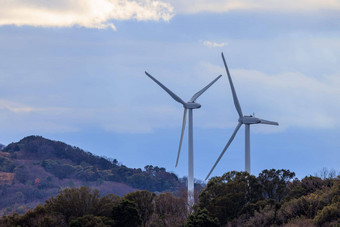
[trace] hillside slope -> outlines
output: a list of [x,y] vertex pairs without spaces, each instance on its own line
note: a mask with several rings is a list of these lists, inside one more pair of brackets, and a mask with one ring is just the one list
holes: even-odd
[[55,195],[62,189],[66,187],[71,187],[88,186],[99,189],[102,194],[113,193],[120,196],[138,189],[144,189],[154,192],[171,191],[175,191],[184,186],[175,174],[167,172],[164,168],[150,166],[145,166],[144,170],[140,169],[133,169],[119,164],[116,159],[112,160],[97,156],[76,147],[68,145],[62,142],[50,140],[39,136],[28,136],[16,143],[12,143],[0,150],[0,194],[2,199],[0,201],[0,215],[6,214],[16,211],[22,214],[27,208],[31,208],[44,201],[48,198]]

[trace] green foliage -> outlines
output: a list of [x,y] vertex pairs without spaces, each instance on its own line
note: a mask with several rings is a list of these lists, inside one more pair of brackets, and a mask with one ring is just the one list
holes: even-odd
[[[119,163],[118,161],[96,156],[90,153],[58,141],[53,141],[37,136],[29,136],[16,143],[9,144],[1,151],[0,158],[0,172],[8,172],[2,174],[4,185],[0,185],[0,192],[1,196],[0,205],[0,213],[7,207],[13,207],[9,213],[15,211],[14,207],[18,207],[29,203],[28,207],[32,208],[37,204],[46,200],[52,196],[56,196],[60,189],[66,187],[74,187],[95,185],[106,193],[113,191],[121,196],[128,192],[133,188],[155,192],[170,191],[174,192],[185,185],[175,174],[167,172],[164,168],[149,165],[145,166],[144,170],[129,168]],[[16,197],[16,192],[22,192],[24,196]],[[117,185],[116,181],[122,183]],[[115,185],[113,189],[110,188]]]
[[328,223],[335,222],[333,221],[337,220],[337,224],[340,225],[340,183],[338,180],[333,186],[330,191],[330,193],[329,193],[332,197],[328,197],[328,201],[331,198],[331,203],[330,203],[322,208],[323,209],[318,210],[317,214],[313,220],[316,225],[321,226],[327,225],[332,226]]
[[[245,172],[229,172],[220,177],[216,177],[211,179],[206,187],[199,196],[200,200],[198,205],[200,209],[207,209],[208,213],[213,217],[217,217],[222,225],[230,223],[239,226],[268,226],[288,223],[298,217],[308,219],[305,223],[309,223],[316,215],[321,210],[330,203],[332,199],[337,193],[335,187],[339,181],[334,179],[332,180],[328,179],[322,180],[316,177],[306,177],[300,181],[296,179],[292,182],[292,178],[296,175],[288,170],[278,170],[272,169],[262,171],[258,177],[252,176]],[[334,217],[333,213],[329,217]],[[328,216],[319,214],[321,216]]]
[[[325,220],[325,217],[332,217],[331,212],[334,207],[332,203],[336,203],[336,199],[340,194],[340,183],[338,180],[334,180],[334,183],[329,187],[325,186],[321,189],[317,190],[314,192],[296,199],[293,199],[283,204],[278,213],[278,218],[281,223],[286,223],[295,218],[296,217],[305,217],[309,219],[312,219],[319,215],[313,222],[320,223]],[[322,210],[324,209],[326,210],[323,213]]]
[[0,226],[5,227],[19,226],[23,227],[40,226],[46,226],[53,227],[66,226],[65,218],[61,215],[55,214],[50,213],[44,206],[40,205],[41,206],[37,206],[34,210],[29,210],[26,214],[22,215],[14,214],[10,216],[4,216],[0,221]]
[[76,178],[77,178],[84,181],[97,181],[95,180],[99,179],[99,174],[97,168],[93,166],[88,166],[84,167],[78,167],[76,174]]
[[290,189],[289,192],[288,198],[286,199],[297,198],[312,193],[326,185],[326,182],[321,179],[322,178],[311,176],[303,178],[300,182],[300,180],[295,180],[289,185],[288,185]]
[[[88,214],[92,214],[96,216],[97,215],[106,211],[102,209],[107,205],[100,203],[104,201],[107,203],[107,201],[99,199],[99,190],[92,190],[87,187],[81,187],[80,189],[76,188],[66,189],[60,192],[55,198],[53,197],[46,201],[46,205],[47,209],[57,213],[63,214],[68,222],[72,219],[83,216]],[[113,205],[115,201],[112,201]]]
[[[14,155],[22,160],[36,160],[40,161],[42,167],[48,172],[60,179],[71,178],[78,179],[84,182],[99,182],[108,181],[121,182],[129,185],[135,188],[156,192],[161,192],[166,190],[173,191],[177,190],[181,185],[176,175],[171,173],[166,172],[165,168],[150,165],[146,166],[144,171],[140,169],[132,169],[119,164],[117,160],[110,160],[106,158],[97,156],[84,151],[77,147],[74,147],[58,141],[49,140],[39,136],[28,136],[16,143],[12,143],[5,147],[2,151],[10,153],[10,156]],[[9,159],[4,157],[0,159],[0,171],[10,172],[15,170],[15,164]],[[21,183],[26,183],[27,179],[23,172],[20,172],[18,178]],[[27,176],[31,174],[26,173]]]
[[321,226],[325,224],[334,220],[338,220],[339,221],[338,224],[340,224],[340,202],[336,202],[338,203],[333,203],[326,206],[321,210],[319,210],[317,215],[316,215],[314,219],[314,223],[319,226]]
[[75,172],[75,167],[69,164],[63,164],[58,161],[52,160],[43,160],[41,164],[41,165],[46,171],[51,173],[53,174],[60,179],[63,179],[67,177]]
[[218,219],[217,218],[213,218],[211,217],[206,209],[200,210],[202,209],[197,209],[193,214],[189,215],[189,216],[184,226],[187,227],[218,227],[219,225]]
[[[67,186],[76,186],[81,184],[90,185],[103,189],[106,183],[113,185],[110,181],[121,182],[136,188],[157,192],[161,192],[166,190],[177,191],[185,185],[175,174],[169,173],[163,168],[148,165],[141,169],[132,169],[120,164],[115,160],[111,160],[93,155],[78,148],[70,146],[61,142],[48,140],[38,136],[30,136],[16,143],[10,144],[2,150],[10,154],[3,154],[0,159],[0,171],[7,172],[4,176],[15,176],[13,185],[0,185],[0,207],[8,213],[16,211],[27,212],[23,215],[14,214],[2,217],[0,221],[0,226],[65,226],[69,225],[78,226],[183,226],[187,217],[186,196],[179,198],[168,192],[156,195],[147,191],[139,191],[128,194],[122,199],[115,195],[111,194],[100,197],[99,192],[86,187],[61,190],[58,195],[47,200],[45,204],[29,211],[28,209],[52,195],[57,195],[59,188]],[[278,170],[272,169],[261,172],[257,178],[245,172],[229,172],[220,177],[212,178],[199,196],[199,202],[194,213],[187,218],[186,226],[214,226],[218,223],[229,226],[309,226],[313,224],[321,226],[335,226],[339,220],[339,214],[340,178],[329,177],[323,179],[316,177],[306,177],[301,180],[293,179],[295,174],[287,170]],[[42,163],[38,167],[35,163]]]
[[[23,215],[18,215],[16,214],[8,216],[4,216],[0,221],[0,226],[18,226],[16,225],[25,226],[67,226],[68,222],[75,226],[79,225],[82,226],[114,226],[114,221],[112,218],[112,209],[119,204],[120,200],[118,196],[111,194],[106,195],[100,198],[98,190],[92,190],[87,187],[82,187],[80,188],[66,189],[62,191],[54,199],[53,197],[46,201],[44,205],[41,205]],[[91,221],[91,217],[95,218]],[[131,210],[127,211],[131,213]]]
[[96,209],[97,209],[95,213],[98,216],[112,217],[112,208],[118,204],[120,202],[121,198],[118,196],[110,193],[100,198],[99,201],[98,205]]
[[15,177],[16,180],[23,184],[27,183],[26,182],[29,178],[29,176],[27,168],[23,165],[19,166],[14,169]]
[[3,216],[0,220],[0,226],[40,226],[115,226],[120,227],[129,226],[182,226],[186,217],[186,208],[184,200],[175,197],[169,192],[161,194],[157,196],[153,193],[146,191],[138,191],[128,194],[122,199],[111,193],[99,198],[99,192],[86,187],[62,190],[55,198],[53,197],[46,201],[44,205],[38,206],[36,209],[28,211],[23,215],[14,214],[9,216]]
[[286,197],[289,191],[288,190],[287,184],[295,175],[295,173],[291,172],[288,170],[283,170],[285,169],[279,170],[272,169],[270,170],[265,170],[260,173],[258,179],[263,188],[262,192],[265,199],[273,199],[277,201],[281,201],[284,197]]
[[54,141],[46,139],[40,136],[28,136],[21,140],[17,143],[12,143],[5,147],[2,151],[12,153],[19,151],[25,151],[24,157],[39,157],[42,159],[54,159],[54,158],[71,160],[74,164],[80,165],[81,162],[85,162],[89,164],[97,167],[101,169],[107,169],[112,168],[115,164],[105,158],[96,156],[88,152],[86,152],[77,147],[71,146],[64,143],[58,141]]
[[123,199],[119,204],[113,207],[112,214],[113,220],[115,220],[115,225],[121,227],[127,227],[136,226],[136,227],[141,225],[141,220],[135,203],[128,200]]
[[129,200],[135,203],[142,222],[142,226],[146,226],[146,225],[149,221],[154,211],[154,199],[156,195],[157,194],[153,193],[143,190],[145,191],[140,191],[132,192],[124,196],[124,200],[125,199]]
[[322,208],[324,204],[320,204],[320,201],[318,195],[311,193],[313,194],[311,194],[307,196],[303,196],[297,199],[289,200],[291,201],[284,203],[279,212],[280,220],[284,223],[297,216],[303,216],[309,218],[311,218],[315,216],[317,212],[317,210]]
[[139,188],[151,191],[159,191],[159,192],[167,190],[173,191],[177,189],[180,184],[177,176],[174,174],[166,172],[166,168],[160,168],[156,166],[155,167],[151,165],[148,165],[144,167],[145,171],[143,171],[139,169],[135,169],[132,174],[129,175],[126,173],[124,173],[125,177],[127,174],[126,180],[128,184],[136,188]]
[[3,172],[13,172],[15,168],[15,166],[14,162],[13,162],[8,158],[4,157],[0,157],[0,171]]
[[114,221],[105,217],[101,217],[92,215],[84,215],[86,216],[79,217],[76,219],[71,221],[69,225],[69,227],[102,227],[115,226]]
[[[61,190],[58,195],[47,200],[44,205],[39,206],[32,210],[27,211],[27,207],[18,205],[8,207],[8,211],[22,210],[27,212],[23,215],[15,214],[0,218],[0,226],[90,226],[161,226],[248,226],[338,226],[340,222],[340,178],[334,179],[323,179],[310,177],[290,182],[293,174],[288,171],[266,170],[256,177],[244,172],[229,172],[220,177],[216,177],[210,180],[207,186],[200,195],[200,202],[194,206],[194,212],[187,217],[186,195],[177,198],[171,193],[167,192],[157,195],[147,191],[138,191],[127,194],[122,199],[115,195],[110,194],[100,197],[98,191],[86,187]],[[30,194],[25,191],[17,193],[18,201],[34,197],[35,189],[32,185]],[[6,190],[8,185],[0,186],[0,190]],[[305,195],[295,198],[298,191]],[[298,188],[303,190],[294,190]]]
[[238,227],[239,226],[250,226],[248,227],[257,226],[263,226],[263,227],[267,226],[271,226],[275,225],[276,221],[276,206],[275,201],[273,204],[272,202],[273,200],[269,201],[266,205],[262,206],[255,210],[253,214],[249,216],[242,216],[239,218],[234,220],[234,224],[236,222]]
[[225,174],[221,177],[216,177],[211,179],[208,184],[206,188],[202,192],[199,197],[199,207],[202,209],[206,208],[211,215],[218,218],[222,225],[235,218],[242,213],[242,209],[246,204],[257,201],[261,199],[261,186],[255,177],[246,172],[239,172],[233,171]]

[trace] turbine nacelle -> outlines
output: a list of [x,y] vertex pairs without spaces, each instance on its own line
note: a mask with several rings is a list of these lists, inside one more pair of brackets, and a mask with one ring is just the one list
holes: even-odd
[[257,124],[261,123],[261,119],[254,117],[251,115],[249,116],[244,116],[241,118],[239,118],[239,122],[245,124]]
[[201,107],[201,104],[193,102],[188,102],[184,104],[183,103],[183,107],[187,109],[197,109]]

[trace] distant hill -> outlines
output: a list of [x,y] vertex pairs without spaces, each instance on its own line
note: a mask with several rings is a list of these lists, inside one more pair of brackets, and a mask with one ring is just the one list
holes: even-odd
[[120,164],[116,159],[110,160],[107,158],[96,156],[77,147],[71,146],[59,141],[55,141],[44,138],[40,136],[28,136],[18,142],[12,143],[5,147],[0,152],[0,215],[7,214],[14,211],[22,213],[28,208],[32,208],[38,204],[43,202],[50,197],[56,195],[62,188],[71,187],[88,186],[99,189],[102,194],[113,193],[120,196],[138,189],[143,189],[154,192],[171,191],[176,191],[184,187],[184,183],[175,174],[167,172],[165,168],[155,167],[148,165],[141,169],[132,169]]

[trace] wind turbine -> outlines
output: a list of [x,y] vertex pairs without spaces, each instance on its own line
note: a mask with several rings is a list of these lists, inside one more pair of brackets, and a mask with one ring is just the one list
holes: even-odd
[[276,122],[261,119],[256,117],[252,115],[243,115],[236,93],[226,62],[223,54],[222,52],[222,57],[227,74],[231,89],[234,103],[236,109],[239,115],[238,123],[231,137],[218,158],[208,175],[205,180],[207,180],[222,157],[229,146],[233,140],[240,127],[241,127],[243,123],[245,126],[245,172],[246,170],[249,174],[250,172],[250,125],[253,124],[259,124],[280,125]]
[[184,101],[174,93],[152,76],[149,73],[145,72],[147,76],[151,78],[155,82],[162,88],[176,101],[182,104],[184,108],[184,112],[183,119],[181,134],[179,146],[176,163],[176,167],[177,167],[179,159],[182,143],[185,128],[186,124],[187,113],[188,109],[189,111],[188,146],[188,206],[191,207],[194,205],[194,184],[193,161],[193,109],[197,109],[201,107],[200,103],[195,103],[195,100],[209,88],[213,84],[223,75],[220,75],[216,78],[210,83],[202,89],[192,96],[192,98],[187,102]]

